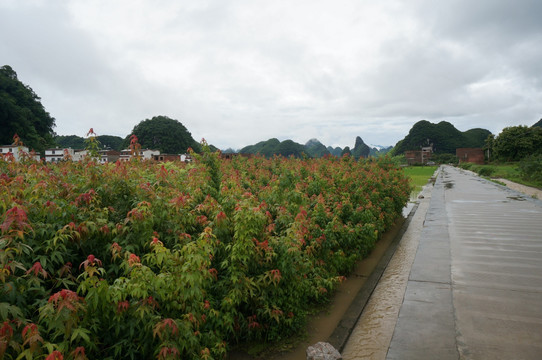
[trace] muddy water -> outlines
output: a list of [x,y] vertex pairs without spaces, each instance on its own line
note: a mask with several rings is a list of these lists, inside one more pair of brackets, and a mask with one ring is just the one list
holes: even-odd
[[418,208],[393,257],[387,267],[364,310],[345,347],[342,352],[343,359],[347,360],[358,359],[385,359],[389,345],[391,341],[407,284],[411,266],[414,260],[419,241],[419,237],[422,230],[426,212],[429,205],[430,193],[424,190],[423,197]]
[[351,275],[340,285],[330,305],[323,311],[316,315],[309,317],[306,329],[307,333],[307,337],[288,352],[274,353],[268,353],[258,356],[250,356],[244,353],[237,352],[233,352],[229,355],[229,359],[248,360],[264,359],[267,360],[306,360],[306,348],[320,341],[326,341],[334,331],[344,314],[390,244],[400,230],[405,220],[403,219],[398,219],[391,230],[385,233],[382,238],[376,244],[374,249],[368,257],[358,263]]

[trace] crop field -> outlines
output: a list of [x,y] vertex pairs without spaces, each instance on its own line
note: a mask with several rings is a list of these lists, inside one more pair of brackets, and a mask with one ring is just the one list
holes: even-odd
[[411,198],[415,198],[420,191],[421,191],[423,186],[427,184],[429,180],[433,175],[439,166],[410,166],[408,167],[404,167],[403,170],[404,174],[410,179],[413,189],[411,194]]
[[224,358],[231,344],[248,341],[277,341],[301,329],[309,307],[326,301],[357,260],[365,256],[379,238],[392,224],[409,198],[410,186],[404,172],[387,160],[357,161],[347,157],[340,159],[248,158],[220,159],[219,154],[206,151],[191,163],[120,162],[101,165],[91,160],[50,164],[28,161],[16,162],[0,160],[0,358],[73,359],[219,359]]

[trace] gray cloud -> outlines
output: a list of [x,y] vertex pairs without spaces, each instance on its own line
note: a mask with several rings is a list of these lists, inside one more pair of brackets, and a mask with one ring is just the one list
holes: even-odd
[[426,0],[405,3],[397,0],[374,2],[343,1],[334,5],[328,1],[258,2],[239,0],[226,2],[214,0],[189,4],[173,1],[37,1],[5,1],[0,4],[0,50],[4,63],[13,66],[22,81],[30,85],[41,97],[46,108],[57,120],[57,133],[84,135],[90,126],[102,134],[127,135],[140,120],[162,114],[180,120],[197,139],[203,137],[219,147],[240,147],[273,137],[304,142],[315,137],[327,145],[352,146],[357,134],[370,143],[393,145],[420,119],[451,122],[462,130],[480,126],[498,133],[504,126],[535,123],[542,115],[542,25],[537,17],[542,11],[542,4],[535,0],[468,2],[464,0],[436,3]]

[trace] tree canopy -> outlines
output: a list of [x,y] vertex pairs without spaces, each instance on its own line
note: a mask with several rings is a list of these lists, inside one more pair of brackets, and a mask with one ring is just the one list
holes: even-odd
[[[75,135],[61,135],[54,138],[56,145],[63,148],[82,149],[86,148],[85,138]],[[100,135],[96,137],[96,139],[102,148],[110,149],[119,151],[123,149],[124,139],[118,136],[106,135]]]
[[493,154],[497,159],[507,161],[518,161],[530,155],[542,154],[542,127],[513,126],[502,129],[502,132],[493,140],[488,138],[488,145],[493,147]]
[[16,133],[26,146],[39,152],[54,144],[54,135],[55,120],[44,108],[40,101],[41,100],[30,87],[24,84],[18,79],[15,71],[9,65],[5,65],[0,68],[0,130],[0,144],[11,144],[13,141],[13,137]]
[[191,134],[182,123],[166,116],[156,116],[151,119],[144,120],[134,127],[131,134],[124,140],[124,146],[126,149],[129,145],[129,139],[132,134],[136,135],[142,148],[146,148],[158,150],[162,153],[171,154],[177,154],[186,153],[188,148],[192,148],[195,152],[200,152],[200,144],[193,139]]

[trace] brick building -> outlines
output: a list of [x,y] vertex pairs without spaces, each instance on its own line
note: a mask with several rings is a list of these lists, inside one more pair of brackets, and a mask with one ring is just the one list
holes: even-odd
[[456,155],[459,160],[459,163],[471,163],[483,165],[485,161],[483,149],[479,148],[456,148]]
[[428,147],[422,147],[421,150],[411,150],[405,151],[405,156],[408,165],[422,164],[426,164],[431,158],[432,154],[432,146]]

